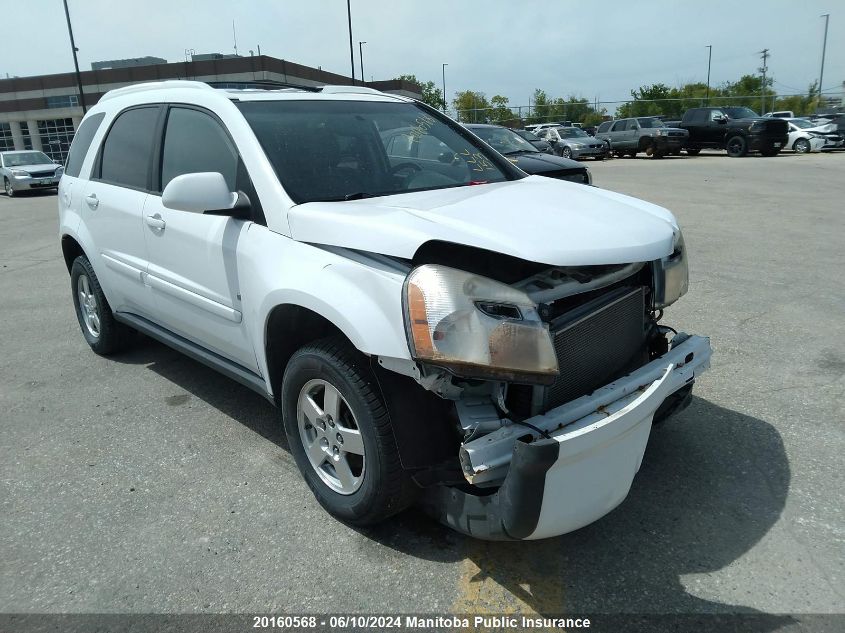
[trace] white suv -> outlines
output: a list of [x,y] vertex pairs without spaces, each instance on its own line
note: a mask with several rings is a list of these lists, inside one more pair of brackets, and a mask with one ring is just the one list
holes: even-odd
[[565,533],[598,519],[624,500],[642,458],[653,422],[688,403],[694,378],[707,367],[711,351],[707,338],[677,334],[658,323],[665,308],[687,291],[687,254],[675,218],[664,209],[616,193],[524,173],[454,121],[413,100],[361,88],[327,87],[320,90],[222,91],[194,82],[164,82],[113,90],[87,113],[73,143],[59,193],[61,242],[82,334],[96,353],[117,352],[131,329],[147,334],[232,377],[278,404],[294,458],[318,501],[336,517],[356,525],[372,524],[418,501],[449,526],[485,539],[536,539]]

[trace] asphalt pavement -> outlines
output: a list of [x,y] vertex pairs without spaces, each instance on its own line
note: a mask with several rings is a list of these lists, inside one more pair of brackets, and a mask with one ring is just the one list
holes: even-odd
[[485,543],[459,535],[412,510],[373,530],[353,530],[328,517],[309,493],[286,446],[277,411],[256,394],[147,338],[126,353],[107,360],[88,351],[74,315],[68,277],[59,247],[55,195],[41,194],[0,201],[0,612],[196,613],[249,612],[606,613],[832,613],[845,611],[845,518],[843,514],[845,428],[845,154],[734,158],[705,153],[696,158],[624,159],[588,163],[597,186],[641,197],[674,210],[682,225],[691,259],[690,293],[666,312],[666,324],[713,338],[712,369],[698,381],[692,406],[652,433],[647,455],[627,500],[607,517],[570,535],[539,542]]

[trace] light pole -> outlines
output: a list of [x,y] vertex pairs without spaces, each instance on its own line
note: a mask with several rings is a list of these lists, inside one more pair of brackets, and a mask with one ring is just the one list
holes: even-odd
[[824,14],[820,17],[825,17],[825,29],[824,33],[822,57],[818,90],[819,94],[818,101],[820,107],[822,102],[823,80],[824,67],[826,50],[826,43],[828,28],[829,14]]
[[442,77],[443,99],[443,109],[444,115],[447,111],[446,93],[445,74],[445,68],[449,63],[442,63]]
[[83,110],[83,114],[87,113],[87,109],[84,101],[84,97],[81,77],[78,63],[77,52],[78,50],[75,45],[70,18],[67,0],[63,0],[69,34],[72,50],[75,68],[75,73],[78,87],[80,104]]
[[351,0],[347,0],[348,25],[349,43],[351,70],[352,83],[354,86],[355,82],[354,57],[354,51],[353,38],[351,16]]
[[364,83],[365,79],[363,63],[363,59],[362,46],[368,42],[365,41],[359,41],[359,49],[360,67],[362,83]]
[[712,45],[706,45],[709,50],[708,55],[708,60],[707,83],[706,92],[705,105],[709,105],[710,76],[711,67],[712,51]]

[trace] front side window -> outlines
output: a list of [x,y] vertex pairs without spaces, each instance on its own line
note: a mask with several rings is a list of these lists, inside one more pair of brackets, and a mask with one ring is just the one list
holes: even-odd
[[242,101],[237,103],[273,166],[280,181],[295,202],[332,201],[462,186],[521,178],[522,174],[504,159],[428,110],[414,103],[367,101],[280,100],[276,101]]
[[211,172],[221,173],[225,179],[230,191],[235,191],[237,187],[238,154],[225,131],[217,121],[206,113],[197,110],[177,107],[171,109],[168,115],[164,140],[161,169],[161,191],[175,177],[188,173]]
[[616,132],[625,131],[627,123],[627,120],[621,120],[616,122],[613,126],[612,131]]
[[597,133],[603,133],[608,131],[612,124],[612,122],[611,121],[607,121],[600,124],[597,130]]
[[91,116],[85,119],[80,126],[72,142],[68,156],[65,171],[66,176],[78,177],[80,173],[82,165],[98,128],[105,117],[105,113],[100,113]]
[[637,120],[641,128],[648,129],[662,128],[665,127],[665,123],[661,119],[654,117],[647,118],[640,118]]
[[759,116],[756,112],[746,107],[727,107],[723,109],[725,114],[732,119],[737,119],[758,118]]
[[149,168],[159,110],[158,106],[129,109],[117,117],[108,134],[102,148],[101,157],[100,179],[111,184],[146,190],[149,184]]

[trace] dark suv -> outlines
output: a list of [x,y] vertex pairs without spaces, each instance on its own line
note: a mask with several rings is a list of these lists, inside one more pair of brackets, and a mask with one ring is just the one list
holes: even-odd
[[761,117],[748,107],[714,107],[694,108],[687,111],[680,122],[666,122],[670,126],[677,126],[690,132],[685,151],[693,156],[706,148],[727,150],[729,156],[740,157],[757,150],[764,156],[773,156],[786,146],[788,138],[788,124],[782,119]]

